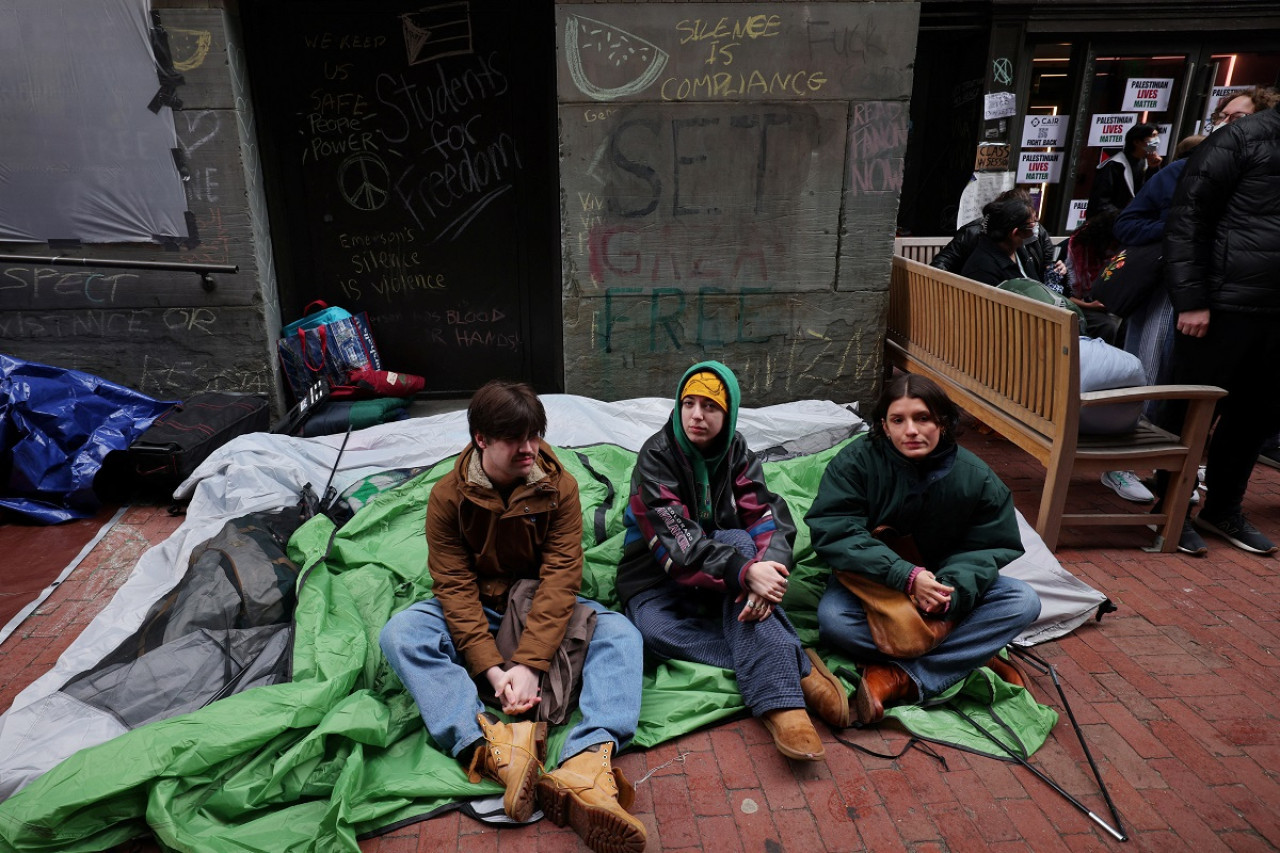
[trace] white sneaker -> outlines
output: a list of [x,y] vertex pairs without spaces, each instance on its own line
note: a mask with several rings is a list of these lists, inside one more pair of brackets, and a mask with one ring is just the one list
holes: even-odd
[[1114,491],[1121,497],[1132,502],[1148,503],[1154,501],[1154,495],[1142,483],[1132,471],[1111,471],[1102,475],[1101,482]]

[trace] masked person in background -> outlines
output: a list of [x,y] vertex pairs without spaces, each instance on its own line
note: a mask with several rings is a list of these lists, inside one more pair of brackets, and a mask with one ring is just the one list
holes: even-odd
[[1149,176],[1160,167],[1163,158],[1158,154],[1159,144],[1159,130],[1154,124],[1138,123],[1125,134],[1125,145],[1123,150],[1113,155],[1098,166],[1086,210],[1086,219],[1092,219],[1106,207],[1112,207],[1120,212],[1131,202]]

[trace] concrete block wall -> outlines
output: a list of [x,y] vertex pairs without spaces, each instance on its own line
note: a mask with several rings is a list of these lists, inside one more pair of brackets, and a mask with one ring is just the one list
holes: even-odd
[[762,405],[809,397],[867,401],[878,391],[887,289],[907,130],[907,110],[919,10],[916,2],[768,3],[558,3],[556,19],[566,391],[610,400],[667,393],[689,363],[717,357],[737,371],[748,405]]

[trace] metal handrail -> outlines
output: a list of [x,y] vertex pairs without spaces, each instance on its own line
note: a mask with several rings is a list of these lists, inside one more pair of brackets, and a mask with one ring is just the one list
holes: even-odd
[[212,273],[238,274],[239,270],[238,264],[217,264],[90,258],[67,256],[9,255],[0,254],[0,263],[36,263],[56,265],[86,266],[184,272],[192,272],[200,275],[202,287],[207,291],[212,291],[215,286]]

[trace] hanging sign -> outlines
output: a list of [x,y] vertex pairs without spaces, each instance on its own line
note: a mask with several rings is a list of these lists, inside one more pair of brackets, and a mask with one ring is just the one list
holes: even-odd
[[1021,152],[1019,158],[1017,183],[1058,183],[1061,172],[1061,152]]
[[1079,228],[1085,221],[1085,214],[1088,203],[1088,199],[1072,199],[1070,203],[1067,219],[1066,229],[1068,233],[1072,232]]
[[1016,95],[1011,92],[997,92],[984,95],[984,120],[993,120],[1014,115],[1016,114]]
[[1009,167],[1010,150],[1008,145],[1004,143],[983,143],[978,146],[975,161],[975,171],[1007,171]]
[[1137,123],[1137,116],[1132,113],[1113,113],[1109,114],[1093,114],[1091,122],[1088,143],[1090,147],[1122,147],[1124,143],[1124,136],[1128,129]]
[[1058,115],[1035,115],[1025,117],[1021,147],[1026,148],[1049,147],[1064,147],[1066,138],[1069,117]]
[[1129,78],[1126,86],[1122,110],[1127,111],[1149,111],[1162,112],[1168,109],[1174,78]]

